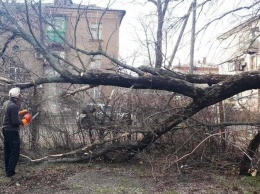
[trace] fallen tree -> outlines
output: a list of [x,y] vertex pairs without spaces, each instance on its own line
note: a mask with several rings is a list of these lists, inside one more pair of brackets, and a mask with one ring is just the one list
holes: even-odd
[[[249,72],[245,72],[235,75],[215,75],[211,74],[205,75],[194,75],[178,73],[162,67],[161,57],[157,61],[156,68],[146,66],[136,67],[127,64],[117,59],[109,54],[100,46],[95,51],[79,48],[64,39],[67,47],[79,55],[93,56],[100,55],[109,60],[114,65],[132,73],[115,72],[109,73],[101,71],[86,71],[86,69],[75,66],[71,61],[62,58],[49,50],[39,39],[35,34],[36,29],[33,29],[32,18],[36,16],[43,22],[48,22],[40,14],[38,5],[30,4],[27,0],[23,7],[25,12],[17,17],[17,13],[10,8],[8,3],[1,1],[0,11],[1,15],[0,28],[1,32],[7,36],[4,43],[0,54],[3,57],[10,42],[18,37],[37,50],[49,64],[59,75],[51,77],[37,77],[27,82],[19,82],[3,77],[0,78],[1,83],[6,86],[17,86],[26,89],[43,84],[54,83],[64,83],[86,85],[90,86],[86,88],[102,85],[103,86],[114,86],[126,88],[139,89],[160,90],[174,92],[188,97],[192,100],[187,106],[177,109],[166,118],[159,125],[144,133],[144,137],[139,141],[134,142],[130,141],[113,141],[118,139],[106,140],[68,153],[48,156],[40,159],[29,159],[33,162],[40,162],[56,158],[60,158],[56,161],[79,161],[93,159],[107,154],[113,152],[132,153],[136,153],[148,147],[163,135],[170,131],[179,130],[178,125],[205,108],[229,98],[239,93],[247,90],[260,88],[260,71]],[[35,11],[33,16],[29,14],[29,5]],[[160,53],[157,48],[157,56]],[[10,21],[7,26],[6,21]],[[74,157],[76,159],[69,159]]]

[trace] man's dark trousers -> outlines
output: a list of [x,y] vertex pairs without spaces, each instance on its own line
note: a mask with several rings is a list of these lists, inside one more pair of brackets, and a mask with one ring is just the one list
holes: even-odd
[[19,132],[17,131],[13,131],[3,130],[4,142],[4,147],[5,165],[5,169],[7,176],[12,176],[15,174],[15,170],[17,163],[19,159],[20,147],[20,139]]

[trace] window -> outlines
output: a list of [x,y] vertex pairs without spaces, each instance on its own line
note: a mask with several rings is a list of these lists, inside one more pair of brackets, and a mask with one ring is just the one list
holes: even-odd
[[[65,52],[62,51],[57,54],[63,59],[65,59]],[[64,65],[64,61],[63,60],[59,60],[60,64],[63,65]]]
[[19,46],[15,45],[12,47],[12,51],[15,52],[19,52],[20,50]]
[[90,69],[100,69],[101,63],[101,56],[99,55],[95,55],[91,60],[90,65]]
[[100,91],[98,87],[95,87],[90,89],[89,88],[88,93],[92,100],[96,101],[94,102],[99,102],[100,98]]
[[250,68],[251,71],[256,70],[257,70],[257,65],[256,61],[257,63],[256,58],[257,60],[256,56],[251,56],[250,59],[250,66],[251,70]]
[[260,30],[259,32],[259,27],[255,27],[251,29],[252,37],[252,38],[256,38],[259,34]]
[[244,34],[243,34],[239,36],[239,45],[238,45],[240,50],[242,50],[246,49],[247,41],[247,39],[246,39]]
[[229,72],[234,71],[235,71],[235,65],[233,61],[232,61],[228,63],[228,71],[231,71]]
[[53,17],[49,19],[51,20],[49,22],[52,24],[48,25],[48,23],[46,27],[47,41],[49,43],[61,43],[65,42],[62,40],[65,39],[66,35],[66,20],[65,16],[53,16]]
[[92,23],[90,24],[90,28],[91,38],[94,40],[102,40],[102,23]]
[[9,65],[8,69],[9,71],[9,78],[16,81],[23,81],[23,69],[16,64],[11,62]]
[[243,58],[241,59],[237,59],[233,60],[228,63],[228,70],[231,71],[243,71],[245,69],[246,65],[246,63],[245,63]]

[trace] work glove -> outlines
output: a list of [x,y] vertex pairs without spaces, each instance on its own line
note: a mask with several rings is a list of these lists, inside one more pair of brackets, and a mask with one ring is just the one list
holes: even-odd
[[24,115],[28,113],[28,110],[25,109],[18,112],[19,115]]
[[22,120],[23,126],[25,126],[31,123],[32,122],[32,118],[31,114],[27,113],[28,114],[25,114]]

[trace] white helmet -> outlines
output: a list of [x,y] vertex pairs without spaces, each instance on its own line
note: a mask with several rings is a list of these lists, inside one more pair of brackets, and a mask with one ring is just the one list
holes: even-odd
[[14,88],[12,88],[9,92],[9,97],[18,97],[20,94],[20,88],[16,87]]

